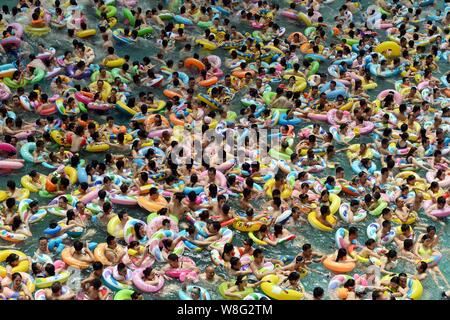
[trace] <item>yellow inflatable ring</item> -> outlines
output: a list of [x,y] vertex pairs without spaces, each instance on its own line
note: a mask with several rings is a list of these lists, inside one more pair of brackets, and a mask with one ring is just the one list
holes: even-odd
[[[21,258],[27,258],[26,254],[20,251],[16,250],[11,250],[7,249],[9,250],[4,250],[0,251],[0,262],[4,262],[10,254],[16,254]],[[29,267],[30,267],[28,259],[19,262],[19,263],[16,267],[12,268],[12,273],[19,272],[28,272]],[[0,266],[0,277],[5,277],[6,275],[6,268],[2,266]]]
[[329,197],[331,203],[329,208],[332,215],[333,215],[339,210],[341,203],[341,198],[337,195],[333,193],[331,193],[330,192]]
[[84,38],[88,37],[93,36],[96,34],[96,30],[94,29],[86,29],[88,30],[83,30],[77,31],[75,35],[80,38]]
[[127,62],[126,61],[126,60],[122,58],[117,58],[119,59],[112,60],[105,63],[103,64],[107,67],[112,68],[120,67]]
[[[21,178],[21,183],[24,188],[34,193],[39,192],[40,189],[33,183],[32,178],[31,176],[27,175],[26,175]],[[45,176],[41,174],[40,173],[39,180],[42,187],[40,188],[43,189],[45,188],[46,180],[46,176]]]
[[[317,218],[317,212],[315,211],[313,211],[308,214],[308,220],[311,225],[315,228],[322,231],[329,232],[333,231],[333,228],[328,227],[322,224]],[[335,225],[336,225],[337,221],[337,219],[332,215],[328,215],[326,218],[326,219],[330,224]]]
[[[387,58],[392,58],[399,57],[401,54],[402,49],[400,45],[396,42],[394,41],[384,41],[375,47],[374,51],[382,54]],[[387,50],[391,50],[390,54],[385,53]]]
[[120,221],[118,216],[116,214],[114,217],[110,219],[107,225],[107,233],[119,239],[123,239],[124,237],[124,235],[123,228],[120,228]]
[[261,285],[261,290],[268,296],[273,299],[278,300],[300,300],[304,299],[304,293],[302,292],[290,289],[284,289],[279,286],[280,282],[281,282],[279,276],[275,275],[268,275],[263,277]]

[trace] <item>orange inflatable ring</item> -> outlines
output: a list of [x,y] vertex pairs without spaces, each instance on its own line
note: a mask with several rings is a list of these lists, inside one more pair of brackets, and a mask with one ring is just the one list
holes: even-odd
[[94,253],[93,253],[96,260],[97,261],[101,262],[102,264],[106,266],[111,265],[111,262],[106,258],[105,254],[105,250],[107,247],[108,246],[107,243],[99,243],[94,250]]
[[309,40],[300,32],[294,32],[290,34],[287,39],[288,39],[289,42],[292,42],[294,40],[294,36],[297,35],[298,35],[301,43],[307,42]]
[[313,49],[311,47],[309,42],[307,42],[303,44],[300,47],[300,49],[301,53],[306,54],[311,54],[313,53]]
[[87,91],[80,91],[80,95],[81,94],[89,98],[94,98],[95,94],[95,93]]
[[61,253],[61,257],[62,259],[67,265],[72,266],[79,269],[86,269],[90,267],[90,263],[78,260],[74,258],[73,257],[70,252],[72,248],[73,247],[66,247]]
[[81,118],[78,118],[77,121],[78,124],[85,128],[90,124],[88,123],[94,123],[96,127],[97,129],[98,127],[98,123],[94,122],[96,121],[91,120],[85,121],[81,120]]
[[218,78],[214,76],[205,80],[199,81],[199,85],[203,87],[209,87],[217,83],[218,82]]
[[77,119],[77,123],[83,127],[83,128],[87,128],[88,124],[88,122],[86,121],[84,121],[79,118]]
[[340,31],[337,27],[333,27],[333,35],[336,36],[340,34]]
[[142,208],[150,212],[156,212],[163,208],[168,206],[168,203],[162,195],[158,195],[160,196],[155,201],[151,200],[148,196],[141,196],[137,197],[138,205]]
[[40,20],[32,20],[30,24],[34,27],[39,28],[45,27],[46,25],[45,21],[42,19],[38,19]]
[[354,262],[337,262],[332,259],[332,256],[327,256],[327,257],[323,262],[324,267],[333,272],[341,274],[342,273],[346,273],[350,272],[356,267],[356,263]]
[[236,71],[233,71],[232,74],[234,76],[241,79],[245,77],[246,73],[251,73],[252,77],[255,75],[255,71],[253,70],[240,70]]
[[205,70],[206,68],[206,67],[200,60],[193,58],[187,58],[184,63],[185,67],[189,68],[193,66],[194,66],[199,70]]
[[164,96],[165,96],[171,99],[176,96],[178,96],[180,99],[183,98],[180,94],[170,90],[166,89],[163,92]]
[[[69,145],[69,147],[72,142],[72,138],[73,134],[72,132],[68,132],[66,135],[66,141]],[[85,146],[87,143],[86,137],[84,135],[81,143],[81,146]]]
[[175,126],[184,126],[185,122],[182,120],[177,118],[176,114],[175,113],[171,113],[169,116],[169,119],[171,123]]
[[51,179],[47,177],[45,187],[46,191],[47,191],[51,193],[56,192],[57,190],[57,185],[51,182]]
[[[156,114],[153,114],[149,116],[145,119],[145,125],[153,124],[155,122]],[[160,115],[162,122],[166,127],[170,127],[169,120],[168,122],[167,118],[161,115]]]
[[127,131],[127,130],[126,126],[122,126],[118,127],[114,127],[112,131],[113,131],[114,134],[122,133],[126,133]]

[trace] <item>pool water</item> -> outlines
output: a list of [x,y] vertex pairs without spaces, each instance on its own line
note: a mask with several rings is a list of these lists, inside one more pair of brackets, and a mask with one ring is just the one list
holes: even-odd
[[[335,249],[334,233],[319,232],[308,224],[297,227],[294,231],[298,237],[293,241],[274,247],[269,246],[264,248],[266,257],[276,257],[282,254],[296,255],[304,243],[311,243],[315,249],[326,253],[332,253]],[[51,33],[41,38],[27,38],[34,49],[38,43],[42,42],[57,49],[59,55],[66,50],[71,50],[71,40],[67,40],[67,32],[53,29]],[[134,47],[116,44],[116,53],[120,56],[127,54],[131,56],[131,61],[139,60],[146,56],[154,55],[158,52],[153,39],[147,41],[140,47]],[[37,240],[43,233],[49,222],[58,218],[49,214],[44,220],[31,228],[34,236],[16,247],[29,255],[33,255],[37,247]],[[180,287],[178,280],[173,280],[166,283],[162,290],[155,294],[145,294],[145,299],[178,299],[177,291]],[[450,279],[450,266],[447,247],[450,243],[449,228],[448,223],[440,242],[441,251],[444,255],[439,265],[445,276]],[[326,289],[331,275],[327,277],[311,272],[302,282],[306,289],[311,292],[314,287],[320,286]],[[440,299],[442,290],[437,287],[429,276],[423,283],[424,289],[423,299]],[[321,11],[327,23],[332,24],[334,16],[338,14],[338,9],[345,1],[338,0],[333,3],[325,6]],[[212,265],[208,251],[194,253],[187,251],[184,253],[194,259],[202,270],[208,265]],[[12,177],[6,176],[0,177],[0,189],[5,189],[7,179],[13,179],[20,187],[20,178],[35,167],[27,163],[24,168],[17,172]],[[286,34],[296,31],[302,31],[306,27],[280,16],[275,20],[281,26],[286,27]],[[101,47],[102,40],[96,35],[94,38],[84,40],[88,45],[94,47],[97,56],[95,62],[99,62],[103,57],[104,51]],[[378,89],[369,92],[374,99],[381,90],[394,87],[394,79],[378,80]],[[105,228],[91,226],[96,233],[88,240],[101,243],[105,241],[107,234]],[[147,212],[137,207],[124,207],[130,215],[137,219],[146,220]],[[367,238],[366,233],[366,227],[374,219],[369,215],[366,221],[356,224],[360,232],[360,242],[364,243]],[[350,178],[353,173],[343,152],[337,154],[337,159],[346,170],[346,178]],[[87,6],[85,12],[90,22],[87,27],[94,27],[95,13],[91,6]],[[211,292],[212,299],[221,299],[217,291],[217,285],[202,285]],[[248,25],[240,25],[236,17],[231,17],[232,22],[237,25],[240,32],[253,32]],[[397,271],[415,272],[413,265],[399,263]],[[156,7],[158,1],[140,1],[141,8],[146,9]],[[236,231],[233,243],[240,246],[246,235]],[[241,109],[239,93],[233,101],[231,108],[234,112]],[[117,123],[126,124],[129,118],[113,111]],[[73,275],[70,284],[73,288],[80,288],[76,281],[80,279],[79,271]],[[227,51],[219,49],[212,53],[220,56],[223,60],[229,56]],[[351,143],[369,142],[374,140],[371,136],[356,139]],[[166,57],[174,60],[176,64],[179,59],[177,49]],[[50,199],[45,199],[33,194],[32,199],[38,199],[42,205],[46,205]],[[80,154],[87,159],[99,158],[97,155],[84,152]],[[434,225],[440,230],[441,226],[421,215],[421,219],[427,223]],[[318,175],[322,177],[335,174],[333,170],[328,169]],[[321,264],[312,266],[312,268],[330,274]],[[440,69],[443,74],[449,70],[448,65],[440,62]],[[361,14],[362,10],[354,15],[355,21],[360,23],[363,18]],[[227,274],[219,267],[216,272],[226,279],[230,279]],[[103,122],[106,120],[106,115],[95,114],[94,118]],[[202,55],[212,54],[196,47],[194,51],[198,52]],[[162,97],[162,89],[152,89],[156,96]],[[39,165],[38,171],[47,174],[51,172]],[[365,0],[361,2],[365,8],[374,2]],[[286,1],[279,1],[280,7],[285,9],[288,5]],[[119,24],[115,27],[121,26],[122,15],[119,9]],[[295,129],[299,129],[311,123],[305,122]],[[11,5],[17,1],[6,0],[6,4]],[[326,72],[326,66],[321,66],[320,72]],[[0,239],[0,245],[10,245]],[[89,273],[83,270],[80,276],[85,276]],[[115,212],[123,208],[116,206]],[[48,84],[43,84],[44,89],[48,88]],[[87,1],[78,1],[80,5]],[[348,227],[341,221],[341,226]],[[25,114],[24,119],[30,119]],[[356,273],[362,270],[354,269]],[[194,31],[188,30],[189,35]],[[380,162],[376,162],[379,169]],[[425,172],[419,172],[422,176]],[[156,262],[155,267],[160,266]],[[443,2],[439,5],[444,6]]]

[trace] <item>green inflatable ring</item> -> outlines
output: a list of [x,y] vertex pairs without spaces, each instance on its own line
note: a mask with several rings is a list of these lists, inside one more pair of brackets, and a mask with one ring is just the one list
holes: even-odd
[[146,27],[142,29],[138,30],[138,36],[142,37],[143,36],[147,34],[149,34],[153,33],[154,29],[150,26]]
[[381,201],[377,207],[373,210],[368,213],[374,216],[378,216],[382,213],[383,209],[387,208],[388,207],[388,203],[385,201],[381,200]]
[[128,20],[130,25],[131,26],[135,27],[135,18],[132,13],[130,9],[126,8],[123,9],[123,14],[124,18]]
[[[224,299],[231,300],[240,300],[239,298],[235,297],[229,297],[225,295],[225,291],[231,286],[233,286],[233,283],[231,282],[224,282],[219,285],[218,290],[220,294]],[[240,294],[244,297],[254,292],[254,289],[249,287],[244,290],[245,291],[235,292]]]
[[29,25],[25,27],[25,32],[30,33],[35,36],[42,36],[50,32],[51,30],[51,28],[47,26],[43,27],[33,27]]
[[254,39],[259,42],[263,41],[261,34],[261,32],[259,31],[253,31],[252,34],[251,34]]
[[133,66],[129,71],[130,74],[134,76],[135,75],[139,73],[139,66],[135,65],[137,66]]
[[171,13],[162,13],[158,15],[161,20],[165,21],[169,21],[173,19],[173,14]]
[[235,121],[237,118],[237,113],[233,111],[228,111],[227,114],[227,116],[226,120],[232,122],[230,121]]
[[389,12],[383,9],[384,8],[379,8],[379,12],[382,14],[386,14],[387,16],[391,16],[392,15],[391,12]]
[[79,101],[78,106],[81,112],[86,113],[87,111],[87,109],[84,103],[80,102]]
[[321,64],[317,61],[313,61],[311,64],[311,69],[309,70],[307,75],[308,77],[317,73],[319,69],[320,65]]
[[[109,5],[107,6],[107,10],[106,17],[108,18],[115,17],[117,13],[117,8],[111,5]],[[99,9],[96,10],[96,14],[99,18],[101,15],[101,13]]]
[[46,74],[46,71],[42,69],[36,68],[34,72],[33,73],[34,77],[28,82],[31,84],[35,84],[43,80]]
[[304,32],[304,34],[307,38],[308,37],[317,29],[315,27],[311,26],[312,27],[307,27]]
[[131,82],[127,79],[122,77],[119,73],[121,69],[119,68],[115,68],[111,70],[111,74],[112,74],[114,78],[119,77],[123,83],[127,84]]
[[38,193],[40,197],[47,198],[54,198],[55,196],[55,194],[53,193],[51,193],[46,190],[40,190]]
[[206,29],[212,27],[213,25],[212,21],[199,21],[197,24],[198,27],[204,29]]
[[131,296],[134,292],[134,290],[124,289],[122,289],[115,294],[114,299],[115,300],[131,300]]
[[[100,71],[98,70],[94,72],[93,72],[90,78],[91,82],[96,82],[98,80],[98,76],[100,73]],[[113,80],[111,73],[108,71],[106,71],[107,76],[108,78],[103,80],[108,81],[106,82],[110,83],[114,82],[114,78]]]
[[13,89],[17,89],[20,87],[24,87],[26,86],[28,82],[26,79],[22,79],[20,83],[18,83],[10,78],[9,77],[5,77],[4,79],[3,77],[3,81],[9,88]]
[[346,44],[351,45],[351,46],[355,44],[359,44],[360,40],[358,39],[345,38],[344,41],[345,39]]
[[266,105],[269,105],[273,97],[276,96],[276,92],[267,91],[265,92],[264,92],[262,96],[263,100]]

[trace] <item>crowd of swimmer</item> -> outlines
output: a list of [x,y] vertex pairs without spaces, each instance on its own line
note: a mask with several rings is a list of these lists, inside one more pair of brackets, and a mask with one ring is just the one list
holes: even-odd
[[[422,282],[428,275],[444,293],[450,286],[438,265],[446,249],[440,241],[450,209],[448,198],[449,171],[450,76],[437,65],[448,60],[450,9],[438,1],[378,0],[368,8],[355,1],[344,1],[333,26],[325,23],[322,14],[334,0],[297,1],[285,9],[267,1],[173,1],[144,8],[135,0],[51,1],[19,0],[16,7],[3,6],[0,16],[1,41],[0,92],[0,170],[8,188],[1,192],[0,238],[12,243],[0,252],[1,299],[70,300],[143,299],[142,293],[157,293],[170,281],[181,281],[180,299],[204,300],[212,298],[204,284],[216,284],[223,299],[330,299],[353,300],[420,299],[424,290]],[[264,256],[266,246],[285,246],[310,227],[322,233],[335,233],[336,252],[322,252],[307,242],[298,247],[298,256]],[[193,162],[197,152],[183,143],[195,128],[223,135],[237,133],[249,161],[237,164],[235,151],[205,136],[201,141],[206,161]],[[246,129],[268,129],[279,128],[280,147],[268,149],[269,156],[262,156]],[[332,273],[327,289],[317,286],[309,293],[302,284],[311,272],[327,276],[316,267],[321,264]],[[53,34],[64,35],[74,48],[64,51],[46,46],[45,38]],[[74,269],[90,270],[77,293],[66,284]],[[159,52],[140,61],[133,58],[133,47],[151,45]],[[32,257],[14,248],[33,236],[40,244]],[[379,92],[377,99],[370,99],[369,92],[392,77],[396,87]],[[90,242],[92,227],[107,229],[108,235],[103,243]],[[212,264],[201,270],[189,255],[193,251],[211,259]],[[20,179],[22,188],[9,178],[30,162],[34,168]],[[41,235],[33,233],[33,226],[50,214],[54,217]],[[135,219],[128,209],[138,206],[149,212],[146,221]],[[352,172],[345,172],[336,154],[345,154]],[[417,271],[409,274],[396,265],[400,259]],[[275,20],[296,26],[299,31],[290,34]],[[116,124],[117,111],[130,118],[127,125]],[[115,49],[118,45],[127,47],[130,55],[118,56]],[[85,13],[94,7],[98,21],[89,21]],[[251,34],[238,31],[243,24],[255,30]],[[369,220],[367,231],[354,225]],[[235,233],[245,234],[243,242],[234,240]],[[176,49],[178,62],[166,57]],[[230,109],[235,104],[243,104],[238,114]],[[372,143],[354,143],[367,135]],[[93,161],[83,158],[90,153],[99,153]],[[49,205],[41,205],[36,199],[48,198]],[[217,267],[225,271],[226,280],[217,274]],[[214,51],[230,56],[224,62]],[[30,43],[30,38],[39,43],[36,51]],[[361,233],[370,239],[360,244]],[[164,97],[153,94],[162,87]],[[317,73],[325,65],[327,73]]]

